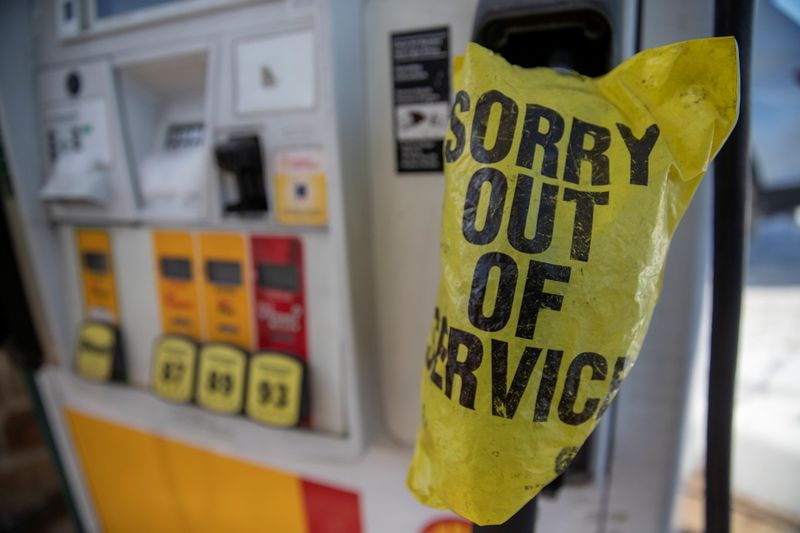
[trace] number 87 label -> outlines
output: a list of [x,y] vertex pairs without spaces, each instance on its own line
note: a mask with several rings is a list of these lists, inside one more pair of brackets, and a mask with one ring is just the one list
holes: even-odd
[[211,343],[203,346],[200,352],[197,391],[197,403],[201,406],[212,411],[225,414],[235,414],[241,412],[243,405],[243,398],[247,356],[244,351],[229,345]]
[[190,338],[172,335],[165,335],[155,344],[151,381],[151,387],[158,396],[174,402],[185,403],[191,401],[194,388],[195,367],[197,356],[197,345]]
[[298,425],[302,420],[304,404],[304,366],[302,361],[295,357],[283,354],[270,352],[263,352],[252,355],[250,362],[246,410],[247,416],[257,421],[274,426],[289,427]]

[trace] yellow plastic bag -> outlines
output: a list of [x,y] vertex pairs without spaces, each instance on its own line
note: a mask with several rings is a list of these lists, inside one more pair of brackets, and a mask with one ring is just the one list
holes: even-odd
[[503,523],[565,469],[607,408],[638,355],[658,296],[669,242],[706,169],[735,124],[738,113],[738,65],[735,39],[717,38],[685,42],[641,52],[599,79],[542,69],[521,69],[473,43],[455,65],[455,99],[445,146],[445,195],[441,237],[441,279],[422,383],[422,419],[408,481],[410,489],[426,505],[450,509],[480,525]]

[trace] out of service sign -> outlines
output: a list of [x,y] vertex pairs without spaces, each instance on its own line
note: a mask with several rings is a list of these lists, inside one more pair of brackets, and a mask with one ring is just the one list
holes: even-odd
[[422,379],[422,416],[408,486],[421,501],[435,507],[448,508],[480,525],[503,523],[566,468],[609,405],[637,357],[657,301],[670,239],[710,162],[734,126],[738,113],[738,68],[736,43],[731,37],[686,42],[642,52],[597,80],[547,69],[520,69],[478,45],[470,44],[464,58],[456,61],[454,101],[443,148],[446,184],[441,233],[441,277]]

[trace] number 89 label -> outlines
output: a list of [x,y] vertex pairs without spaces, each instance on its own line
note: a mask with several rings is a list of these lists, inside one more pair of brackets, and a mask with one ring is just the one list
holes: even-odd
[[197,346],[191,339],[181,336],[167,335],[158,340],[154,348],[154,357],[151,380],[151,387],[158,396],[174,402],[185,403],[191,401],[194,389],[194,379],[197,354]]
[[247,417],[269,425],[287,427],[296,426],[301,422],[304,404],[304,367],[302,362],[293,356],[277,353],[259,353],[253,355],[250,361],[246,410]]
[[245,352],[232,346],[212,343],[203,346],[200,350],[197,392],[197,403],[204,408],[215,412],[227,414],[235,414],[241,412],[243,405],[243,398],[247,356]]

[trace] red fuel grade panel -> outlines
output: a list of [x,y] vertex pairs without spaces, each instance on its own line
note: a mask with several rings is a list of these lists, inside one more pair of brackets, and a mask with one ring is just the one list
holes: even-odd
[[298,237],[252,236],[251,243],[254,279],[255,310],[259,350],[272,350],[295,355],[307,360],[305,287],[302,243]]

